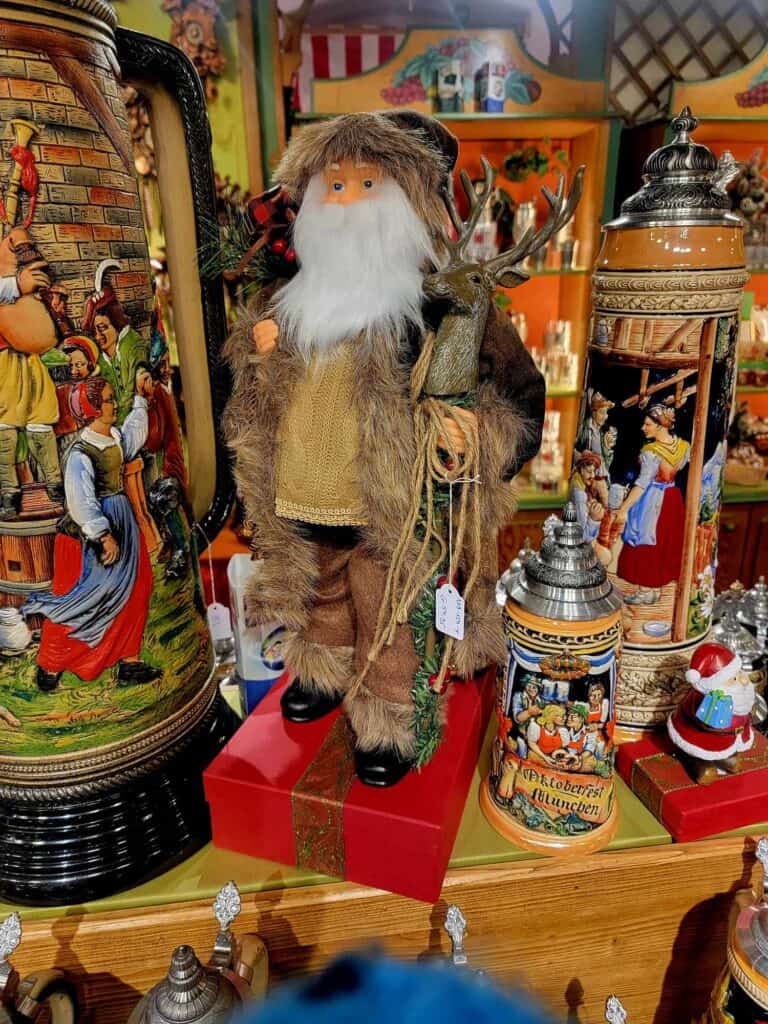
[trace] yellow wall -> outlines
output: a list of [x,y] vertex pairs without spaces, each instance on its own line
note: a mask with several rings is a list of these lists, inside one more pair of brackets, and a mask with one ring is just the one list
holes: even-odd
[[[222,177],[229,177],[246,188],[249,180],[238,52],[238,36],[235,12],[235,0],[221,0],[222,15],[217,26],[217,33],[226,62],[224,74],[217,80],[219,95],[208,106],[213,138],[213,155],[215,168]],[[119,21],[124,27],[168,41],[170,33],[171,18],[161,9],[161,0],[121,0],[116,5]],[[246,80],[254,81],[252,69],[246,69]]]

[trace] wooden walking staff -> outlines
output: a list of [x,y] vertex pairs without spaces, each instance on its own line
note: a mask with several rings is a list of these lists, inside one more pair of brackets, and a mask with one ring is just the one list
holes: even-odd
[[[478,193],[464,169],[459,176],[470,209],[466,221],[458,214],[451,177],[442,194],[455,236],[444,231],[443,240],[449,255],[448,265],[424,278],[424,294],[443,312],[437,330],[429,333],[411,376],[417,456],[413,467],[411,508],[388,572],[377,627],[365,667],[349,691],[353,695],[383,648],[392,643],[397,625],[406,622],[421,592],[444,562],[447,548],[451,547],[453,565],[459,565],[465,544],[474,554],[480,550],[481,514],[479,468],[479,438],[475,419],[460,414],[475,405],[479,378],[480,350],[496,286],[514,287],[529,279],[519,265],[558,232],[572,218],[582,192],[584,166],[577,170],[569,193],[565,195],[565,179],[561,177],[555,194],[545,187],[541,190],[550,209],[546,221],[538,231],[532,225],[512,248],[486,261],[469,261],[465,251],[493,188],[493,170],[483,156],[483,183]],[[455,533],[446,545],[444,516],[434,507],[435,488],[448,485],[453,503],[453,484],[461,483]],[[440,667],[432,687],[440,693],[448,674],[454,638],[446,637]],[[465,602],[478,577],[480,568],[478,557],[472,557],[463,595]],[[462,435],[462,451],[458,451],[444,427],[452,420]],[[414,541],[422,507],[422,538]]]
[[[717,328],[717,318],[707,320],[702,333],[697,382],[698,398],[693,424],[690,460],[686,492],[684,530],[684,535],[687,539],[694,535],[699,520],[705,448],[705,439],[710,398],[713,361]],[[684,546],[682,565],[674,603],[672,641],[686,640],[688,631],[688,615],[693,575],[695,547],[691,542]]]
[[[24,161],[18,158],[22,155],[19,150],[28,151],[31,140],[38,132],[37,126],[32,122],[22,119],[13,119],[10,123],[14,133],[15,143],[11,150],[11,155],[15,162],[7,190],[1,219],[4,225],[4,234],[8,234],[15,226],[18,212],[19,198],[23,182],[22,177],[25,167]],[[24,188],[29,192],[32,205],[36,200],[37,184],[37,174],[33,173],[34,181],[29,183],[33,188]],[[35,209],[33,205],[28,220],[30,222]],[[29,152],[29,161],[34,165],[31,152]]]

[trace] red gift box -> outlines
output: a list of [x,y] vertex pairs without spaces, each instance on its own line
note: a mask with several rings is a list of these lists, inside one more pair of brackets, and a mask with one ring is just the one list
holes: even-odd
[[700,785],[693,780],[666,733],[657,733],[637,742],[623,744],[618,748],[617,767],[622,778],[642,802],[678,842],[686,842],[767,820],[768,814],[768,744],[763,736],[756,732],[753,747],[741,755],[743,770],[737,775],[723,775],[708,785]]
[[289,723],[281,716],[280,697],[292,678],[287,672],[262,701],[204,773],[205,792],[211,811],[213,842],[218,847],[317,871],[432,903],[438,899],[493,703],[495,670],[491,668],[474,679],[450,685],[444,739],[432,760],[420,771],[413,771],[392,788],[366,787],[354,777],[353,738],[345,717],[340,709],[310,724]]

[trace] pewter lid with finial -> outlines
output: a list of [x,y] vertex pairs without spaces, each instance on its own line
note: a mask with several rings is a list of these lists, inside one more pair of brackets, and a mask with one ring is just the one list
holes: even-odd
[[607,227],[649,227],[667,224],[681,225],[741,225],[742,221],[732,211],[726,185],[738,174],[738,164],[728,150],[718,160],[709,148],[694,141],[690,136],[699,123],[687,106],[671,121],[672,141],[649,154],[643,167],[643,184],[641,189],[622,203],[620,217]]
[[627,1013],[619,998],[615,995],[610,995],[606,1001],[605,1016],[605,1021],[609,1024],[626,1024],[627,1020]]
[[755,854],[763,869],[762,891],[759,898],[740,910],[728,939],[728,966],[732,976],[737,983],[761,1009],[768,1010],[768,838],[763,837],[758,841]]
[[[10,958],[20,943],[22,932],[21,920],[17,912],[13,912],[0,923],[0,1006],[12,1004],[15,999],[19,980],[19,976],[15,969],[10,962]],[[0,1010],[0,1022],[4,1018]]]
[[551,516],[544,523],[544,539],[538,552],[532,552],[519,562],[519,568],[515,572],[511,567],[502,577],[502,584],[510,600],[535,614],[550,619],[572,621],[589,621],[614,613],[622,607],[622,599],[608,579],[606,570],[598,560],[591,542],[585,537],[577,516],[575,505],[569,501],[561,517]]
[[145,996],[134,1010],[128,1024],[224,1024],[244,1002],[248,994],[247,986],[233,970],[236,950],[236,944],[230,929],[241,908],[239,892],[235,884],[229,881],[220,891],[213,904],[213,910],[220,929],[216,937],[213,953],[208,964],[202,965],[190,945],[181,945],[173,951],[167,976]]

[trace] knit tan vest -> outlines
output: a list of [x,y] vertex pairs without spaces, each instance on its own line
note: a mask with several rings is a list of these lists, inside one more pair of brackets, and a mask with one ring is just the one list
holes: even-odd
[[352,344],[345,343],[324,359],[313,358],[304,376],[297,382],[292,399],[279,427],[276,463],[276,512],[278,516],[315,524],[337,526],[364,525],[366,521],[357,468],[359,444],[359,428],[355,398],[355,363]]

